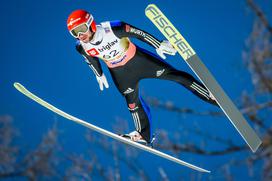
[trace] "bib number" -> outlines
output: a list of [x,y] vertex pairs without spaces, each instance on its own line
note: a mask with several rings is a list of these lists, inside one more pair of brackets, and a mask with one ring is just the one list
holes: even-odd
[[115,50],[112,50],[111,53],[110,51],[108,55],[103,55],[104,60],[105,59],[109,59],[113,58],[119,54],[119,51]]

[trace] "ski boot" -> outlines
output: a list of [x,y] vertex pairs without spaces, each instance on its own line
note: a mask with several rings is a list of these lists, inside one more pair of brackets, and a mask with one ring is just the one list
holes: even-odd
[[143,145],[148,146],[152,148],[153,148],[153,143],[155,139],[155,135],[154,134],[150,142],[149,143],[142,137],[138,131],[132,131],[131,133],[119,135],[125,138],[130,139],[132,141],[139,143]]

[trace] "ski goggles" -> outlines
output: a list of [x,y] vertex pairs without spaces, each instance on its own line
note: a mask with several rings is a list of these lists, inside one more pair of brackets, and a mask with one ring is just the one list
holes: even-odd
[[71,35],[76,38],[77,38],[81,35],[79,34],[83,34],[86,33],[89,29],[89,25],[88,27],[87,23],[83,23],[85,24],[82,24],[76,27],[70,31]]
[[89,30],[91,25],[93,21],[93,17],[91,16],[90,16],[87,22],[81,24],[72,29],[70,32],[73,37],[78,38],[80,34],[84,34],[85,33]]

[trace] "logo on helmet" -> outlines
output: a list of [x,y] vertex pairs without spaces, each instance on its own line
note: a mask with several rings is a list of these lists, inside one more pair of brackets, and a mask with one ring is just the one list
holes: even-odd
[[70,20],[68,24],[70,26],[71,26],[76,22],[82,19],[80,17],[74,20],[75,19],[72,19]]

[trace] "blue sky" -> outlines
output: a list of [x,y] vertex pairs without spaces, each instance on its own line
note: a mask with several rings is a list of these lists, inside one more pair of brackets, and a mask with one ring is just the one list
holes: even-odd
[[[14,118],[14,123],[21,132],[19,142],[23,146],[28,144],[28,148],[34,148],[43,135],[53,124],[57,120],[59,127],[63,133],[63,143],[68,151],[75,151],[80,152],[86,149],[82,135],[85,129],[53,114],[22,96],[12,86],[13,82],[17,81],[58,107],[74,115],[112,131],[112,126],[117,116],[129,120],[129,125],[132,130],[132,121],[124,100],[115,88],[105,65],[103,67],[111,88],[100,93],[98,85],[92,72],[75,49],[75,41],[70,35],[66,27],[66,20],[70,12],[76,9],[85,9],[91,12],[95,18],[96,22],[111,20],[123,20],[152,34],[162,40],[163,36],[145,16],[144,11],[149,2],[143,0],[133,1],[118,0],[114,1],[88,1],[84,0],[70,1],[59,0],[37,1],[32,0],[20,1],[11,0],[3,2],[0,8],[0,12],[2,19],[1,38],[0,95],[0,115],[9,114]],[[252,90],[251,80],[242,60],[242,51],[245,47],[245,40],[251,31],[253,20],[253,15],[246,7],[244,1],[229,0],[223,1],[208,0],[176,1],[168,2],[161,0],[153,1],[165,14],[192,46],[231,98],[236,102],[243,90]],[[193,128],[192,124],[196,122],[199,126],[212,134],[230,136],[238,145],[244,142],[226,118],[213,120],[209,117],[182,116],[157,109],[151,109],[153,117],[154,129],[165,128],[170,134],[174,131],[186,131],[187,126]],[[141,83],[141,89],[144,97],[152,96],[164,100],[169,100],[180,106],[193,108],[201,110],[218,110],[198,99],[181,87],[171,82],[154,80],[146,80]],[[189,154],[188,157],[179,157],[209,169],[215,169],[221,162],[216,162],[215,158],[206,158]],[[167,61],[175,67],[192,73],[183,60],[177,55],[173,57],[168,57]],[[177,170],[184,173],[195,174],[190,170],[168,163],[163,164],[174,179]],[[140,42],[132,40],[138,44],[154,52],[151,47]],[[165,161],[144,154],[151,160],[157,162]],[[197,139],[189,135],[183,141],[189,141]],[[231,157],[222,158],[222,163]],[[78,147],[69,146],[74,144]]]

